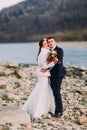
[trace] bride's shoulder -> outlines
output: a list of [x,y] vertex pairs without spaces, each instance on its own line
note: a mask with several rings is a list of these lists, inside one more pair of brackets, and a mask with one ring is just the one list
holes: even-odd
[[41,53],[48,53],[50,51],[48,49],[44,48],[42,48],[41,51]]

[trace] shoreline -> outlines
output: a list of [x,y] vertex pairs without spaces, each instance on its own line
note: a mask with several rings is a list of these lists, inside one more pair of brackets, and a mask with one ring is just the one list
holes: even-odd
[[[33,63],[18,63],[14,62],[10,63],[8,62],[0,61],[0,66],[6,66],[4,65],[9,66],[15,66],[24,67],[37,66],[36,62],[35,64]],[[83,69],[87,69],[87,67],[85,66],[78,66],[74,65],[72,66],[64,66],[64,68],[72,68],[75,69],[73,68],[77,69],[75,68]]]
[[87,41],[82,41],[78,42],[80,41],[76,41],[70,42],[72,41],[68,42],[64,42],[60,41],[62,42],[57,42],[57,46],[58,45],[62,47],[79,47],[77,48],[82,47],[87,47]]
[[[87,41],[56,41],[56,44],[61,47],[87,47]],[[37,42],[29,42],[36,45],[38,45],[39,41]]]
[[[0,66],[13,66],[26,67],[33,66],[37,66],[37,64],[31,63],[27,64],[29,63],[17,63],[13,62],[13,63],[4,62],[0,61]],[[79,67],[81,66],[77,66],[75,65],[73,66],[64,66],[64,68],[73,68],[77,69],[75,68],[83,69],[87,69],[87,67],[83,66]]]

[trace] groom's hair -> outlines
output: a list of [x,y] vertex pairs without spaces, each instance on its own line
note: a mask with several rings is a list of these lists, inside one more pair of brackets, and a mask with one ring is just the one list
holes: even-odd
[[56,39],[53,37],[48,37],[47,40],[52,39]]

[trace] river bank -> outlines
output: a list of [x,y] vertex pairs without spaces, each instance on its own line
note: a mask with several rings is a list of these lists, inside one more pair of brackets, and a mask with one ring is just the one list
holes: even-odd
[[80,48],[83,47],[87,47],[87,41],[82,41],[78,42],[80,41],[76,41],[70,42],[71,41],[67,42],[64,42],[60,41],[62,42],[57,42],[57,45],[61,47],[76,47]]
[[[19,130],[17,129],[24,130],[31,130],[29,129],[36,130],[86,130],[87,128],[87,68],[71,67],[65,67],[67,73],[64,79],[63,79],[61,92],[62,94],[63,104],[64,108],[64,112],[62,117],[58,119],[50,116],[51,115],[46,115],[40,119],[31,119],[29,120],[29,124],[26,124],[23,122],[27,120],[23,119],[25,120],[21,123],[17,124],[14,123],[13,125],[11,122],[6,122],[2,121],[2,117],[1,116],[0,119],[0,130],[8,129],[9,130]],[[0,63],[0,108],[5,107],[16,106],[18,107],[23,104],[29,95],[33,88],[34,88],[37,81],[37,76],[36,78],[35,71],[37,66],[36,65],[20,64],[14,64]],[[16,121],[18,119],[15,119],[15,123]],[[3,112],[3,114],[2,116],[5,114]],[[31,124],[31,129],[30,127]]]

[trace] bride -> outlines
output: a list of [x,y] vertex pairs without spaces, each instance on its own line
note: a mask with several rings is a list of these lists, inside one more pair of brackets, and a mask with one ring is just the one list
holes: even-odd
[[53,93],[49,84],[48,79],[50,75],[50,72],[48,70],[45,72],[40,71],[43,69],[44,69],[44,70],[48,68],[53,67],[55,64],[55,62],[53,61],[48,64],[47,61],[48,54],[49,52],[48,48],[48,44],[46,40],[42,40],[39,42],[39,46],[38,61],[38,65],[36,70],[36,74],[38,79],[38,81],[35,87],[31,93],[27,100],[22,107],[22,111],[23,110],[30,114],[30,116],[34,117],[35,118],[41,118],[41,116],[47,114],[49,112],[51,112],[53,115],[55,111],[55,105]]

